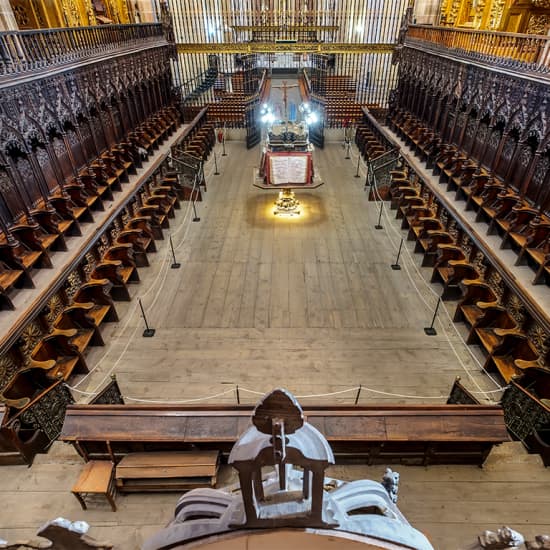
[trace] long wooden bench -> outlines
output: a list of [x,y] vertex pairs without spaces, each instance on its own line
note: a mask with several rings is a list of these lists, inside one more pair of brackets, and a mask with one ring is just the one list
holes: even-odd
[[197,451],[179,452],[166,452],[152,452],[134,453],[124,456],[116,466],[115,480],[117,489],[122,492],[184,491],[199,488],[215,486],[219,462],[219,453],[215,451]]
[[[436,464],[445,463],[482,464],[493,445],[509,440],[500,406],[439,405],[397,405],[393,406],[372,406],[304,407],[305,419],[323,433],[340,460],[352,457],[360,457],[370,463]],[[84,459],[109,459],[117,463],[124,455],[137,452],[202,450],[216,450],[227,455],[239,436],[248,428],[252,406],[211,406],[200,408],[188,406],[108,405],[73,405],[68,407],[60,439],[73,444]]]

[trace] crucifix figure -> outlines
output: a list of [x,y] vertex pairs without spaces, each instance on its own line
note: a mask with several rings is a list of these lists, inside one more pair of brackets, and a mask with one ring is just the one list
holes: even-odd
[[300,86],[296,85],[287,86],[287,81],[283,81],[283,85],[281,86],[272,86],[272,88],[281,89],[282,91],[283,102],[284,110],[284,115],[285,121],[288,121],[288,107],[287,103],[288,103],[287,91],[292,88],[296,88]]

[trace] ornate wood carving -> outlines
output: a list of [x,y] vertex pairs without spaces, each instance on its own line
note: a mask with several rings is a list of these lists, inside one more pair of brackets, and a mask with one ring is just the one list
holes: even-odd
[[[158,47],[80,67],[73,70],[10,87],[0,87],[0,156],[4,155],[10,170],[2,169],[0,157],[0,214],[8,227],[27,211],[46,199],[50,193],[55,193],[63,183],[73,179],[77,171],[90,162],[102,151],[120,140],[142,122],[150,113],[160,109],[171,98],[169,56],[169,47]],[[139,93],[135,93],[134,83],[141,83]]]
[[[392,97],[392,108],[404,108],[430,125],[434,124],[444,140],[452,142],[467,152],[473,160],[483,165],[505,180],[511,177],[511,184],[517,188],[526,187],[522,191],[527,199],[537,208],[550,212],[550,198],[543,190],[549,178],[548,150],[550,142],[550,88],[541,81],[523,79],[517,74],[498,73],[474,64],[465,64],[405,45],[401,57],[398,85]],[[441,103],[432,99],[436,97],[442,98]],[[531,178],[526,178],[532,172]]]

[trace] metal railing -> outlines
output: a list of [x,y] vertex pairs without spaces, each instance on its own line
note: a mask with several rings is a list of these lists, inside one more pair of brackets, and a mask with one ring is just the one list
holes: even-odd
[[10,75],[82,61],[94,57],[108,54],[118,50],[141,46],[161,41],[163,37],[162,24],[133,24],[131,25],[112,25],[71,28],[45,29],[22,31],[9,31],[0,33],[0,75]]
[[503,68],[525,72],[546,73],[550,72],[550,37],[546,36],[463,29],[417,25],[409,25],[404,45],[424,45],[431,49],[440,51],[444,49],[453,50],[452,54],[472,60],[490,63]]

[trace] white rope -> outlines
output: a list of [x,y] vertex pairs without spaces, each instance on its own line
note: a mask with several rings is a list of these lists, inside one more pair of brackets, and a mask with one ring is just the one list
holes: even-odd
[[235,392],[235,387],[230,389],[213,395],[193,399],[181,400],[152,400],[123,396],[123,400],[146,403],[163,404],[182,404],[196,402],[204,401],[212,399]]
[[[360,386],[355,386],[357,387],[348,388],[344,390],[320,394],[296,395],[294,396],[297,398],[304,399],[302,398],[323,397],[337,395],[350,392],[359,390]],[[242,387],[238,386],[239,391],[244,391],[252,394],[259,395],[265,395],[265,392],[259,392]]]
[[[164,256],[159,260],[160,268],[157,273],[154,280],[149,284],[148,288],[141,296],[137,296],[132,308],[128,314],[124,325],[120,332],[120,336],[124,333],[132,320],[139,306],[139,299],[144,300],[155,288],[157,291],[151,303],[144,308],[149,309],[153,307],[159,297],[164,285],[169,272],[169,263],[170,247],[166,245],[164,251]],[[129,337],[125,346],[113,365],[97,386],[94,391],[98,389],[115,369],[123,358],[132,342],[139,328],[137,324]],[[177,251],[184,241],[191,223],[188,218],[191,211],[192,201],[188,201],[187,208],[183,218],[179,225],[170,235],[175,236],[185,225],[186,229],[181,242],[176,248]],[[112,350],[110,347],[105,353],[82,379],[75,384],[75,389],[83,383],[96,371]],[[195,179],[191,193],[192,197],[197,186],[197,179]],[[156,288],[159,281],[162,276],[162,283]]]
[[412,399],[447,399],[448,396],[421,396],[401,394],[386,392],[369,388],[365,386],[360,387],[367,391],[388,396],[394,397],[398,397]]
[[[447,342],[461,366],[467,375],[472,381],[487,400],[491,400],[489,396],[484,391],[464,363],[450,339],[444,324],[440,319],[437,319]],[[445,306],[443,309],[464,346],[468,351],[479,367],[496,386],[501,390],[500,384],[488,373],[475,356],[458,331]],[[388,226],[402,238],[401,234],[397,231],[384,206],[384,202],[379,193],[376,177],[374,180],[374,195],[376,204],[380,201]],[[404,246],[405,250],[410,262],[415,270],[419,279],[423,282],[426,288],[439,300],[439,296],[425,279],[419,270],[407,246]],[[409,270],[406,263],[403,263],[405,271],[413,287],[421,300],[429,309],[433,309],[424,298]],[[387,229],[385,231],[388,239],[393,246],[397,248]]]

